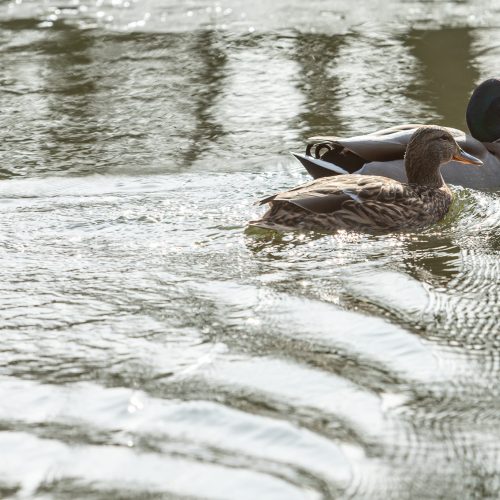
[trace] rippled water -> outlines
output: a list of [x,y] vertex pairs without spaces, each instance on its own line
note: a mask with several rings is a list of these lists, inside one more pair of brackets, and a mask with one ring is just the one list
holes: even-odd
[[0,237],[0,498],[381,498],[498,498],[500,494],[500,200],[498,193],[455,189],[456,200],[446,220],[422,233],[378,237],[344,233],[332,236],[245,232],[246,222],[259,212],[252,204],[259,197],[307,180],[307,175],[287,152],[301,149],[307,136],[323,133],[359,133],[406,122],[440,123],[465,128],[464,110],[472,88],[485,77],[498,76],[500,9],[494,1],[426,2],[227,1],[21,0],[0,3],[1,132]]

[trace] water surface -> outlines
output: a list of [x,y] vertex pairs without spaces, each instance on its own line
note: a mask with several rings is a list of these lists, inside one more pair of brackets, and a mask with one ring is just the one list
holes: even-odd
[[307,180],[307,175],[287,152],[301,149],[307,136],[326,133],[353,134],[407,122],[436,123],[465,128],[464,109],[474,85],[496,73],[500,8],[488,0],[446,2],[206,1],[63,0],[0,2],[1,131],[0,236],[0,498],[373,498],[498,498],[500,494],[500,346],[498,325],[500,316],[500,200],[497,193],[455,189],[456,201],[445,221],[421,233],[378,237],[344,233],[336,235],[245,233],[246,222],[260,212],[252,203],[259,197]]

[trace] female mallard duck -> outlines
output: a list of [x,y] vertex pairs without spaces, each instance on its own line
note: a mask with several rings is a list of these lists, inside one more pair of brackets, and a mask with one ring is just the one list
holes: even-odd
[[417,129],[413,134],[407,146],[405,157],[405,166],[408,184],[380,176],[349,175],[321,178],[290,190],[270,196],[260,201],[260,204],[270,203],[270,208],[260,220],[249,222],[253,226],[282,230],[297,229],[333,232],[339,229],[351,229],[374,233],[419,229],[439,221],[447,212],[452,200],[452,195],[440,172],[440,166],[453,160],[462,163],[478,165],[483,164],[480,160],[462,150],[447,129],[435,126],[425,126]]
[[[350,173],[374,175],[380,175],[401,181],[406,181],[404,162],[404,153],[411,136],[420,125],[408,124],[378,131],[370,134],[348,138],[321,136],[310,138],[305,154],[294,154],[312,176],[316,178]],[[478,189],[489,189],[500,187],[500,79],[489,79],[478,86],[471,96],[466,113],[466,121],[472,136],[454,128],[446,128],[453,136],[462,149],[482,160],[485,167],[479,169],[471,169],[456,162],[452,161],[442,169],[443,178],[448,183]]]

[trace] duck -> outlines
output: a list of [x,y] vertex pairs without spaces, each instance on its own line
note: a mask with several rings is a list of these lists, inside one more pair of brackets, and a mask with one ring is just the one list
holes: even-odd
[[259,201],[260,205],[269,204],[269,208],[260,220],[250,221],[250,226],[281,231],[293,230],[318,231],[333,233],[339,230],[351,230],[375,234],[422,229],[441,220],[448,211],[452,200],[452,193],[439,170],[441,166],[452,161],[470,165],[483,165],[482,161],[462,149],[448,129],[436,126],[423,126],[416,129],[408,142],[404,160],[407,182],[401,182],[384,176],[352,174],[319,178],[294,188],[267,197]]
[[[403,182],[407,181],[404,158],[406,148],[415,131],[423,125],[410,123],[391,127],[364,135],[345,138],[333,136],[317,136],[309,138],[305,153],[292,153],[302,164],[313,178],[318,178],[343,174],[380,175]],[[441,172],[446,183],[475,189],[486,190],[500,188],[500,79],[490,78],[477,86],[471,96],[466,111],[466,120],[470,134],[455,128],[445,127],[464,151],[482,160],[484,166],[480,169],[472,169],[455,161],[450,162],[442,168]]]

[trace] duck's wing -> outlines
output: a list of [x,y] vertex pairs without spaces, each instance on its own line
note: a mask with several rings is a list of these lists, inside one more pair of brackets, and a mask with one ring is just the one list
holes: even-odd
[[[403,168],[403,160],[406,147],[413,133],[420,125],[416,124],[407,124],[377,131],[369,134],[345,138],[337,136],[317,136],[309,138],[305,153],[294,153],[294,156],[298,159],[313,178],[318,178],[351,173],[362,173],[363,167],[372,162],[384,163],[391,161],[397,161],[398,173],[397,178],[401,178],[401,172]],[[387,173],[383,172],[382,174],[391,177],[391,170]],[[373,175],[381,175],[378,171]]]
[[[374,161],[389,161],[403,158],[409,141],[417,128],[424,126],[420,124],[407,124],[377,131],[369,134],[345,138],[334,136],[316,136],[308,139],[308,150],[311,151],[312,147],[329,147],[339,146],[342,148],[338,153],[346,155],[350,153],[358,156],[364,160],[364,163]],[[462,148],[474,155],[486,154],[487,150],[483,144],[464,132],[458,129],[447,127],[443,127],[448,130]],[[314,151],[318,154],[322,151]]]
[[[361,173],[371,175],[382,175],[395,178],[399,180],[405,180],[403,160],[407,145],[414,131],[422,125],[416,124],[407,124],[377,131],[369,134],[345,138],[334,136],[316,136],[309,139],[305,154],[294,154],[297,158],[314,178],[330,176],[348,173]],[[496,145],[484,144],[458,129],[444,127],[452,134],[459,145],[467,152],[481,159],[485,162]]]
[[385,204],[397,201],[408,197],[408,186],[387,178],[375,176],[351,175],[345,176],[321,178],[288,191],[279,193],[261,200],[261,204],[276,202],[290,203],[313,213],[332,213],[348,207],[352,210],[357,206],[376,203]]
[[[335,156],[339,156],[340,162],[351,155],[355,155],[363,160],[363,164],[370,161],[388,161],[403,158],[408,143],[414,131],[422,125],[416,124],[409,124],[385,129],[368,134],[346,138],[335,136],[316,136],[308,139],[308,147],[306,153],[312,156],[311,153],[317,158],[320,153],[321,159],[326,160]],[[328,155],[326,151],[329,147],[337,153],[336,155]]]

